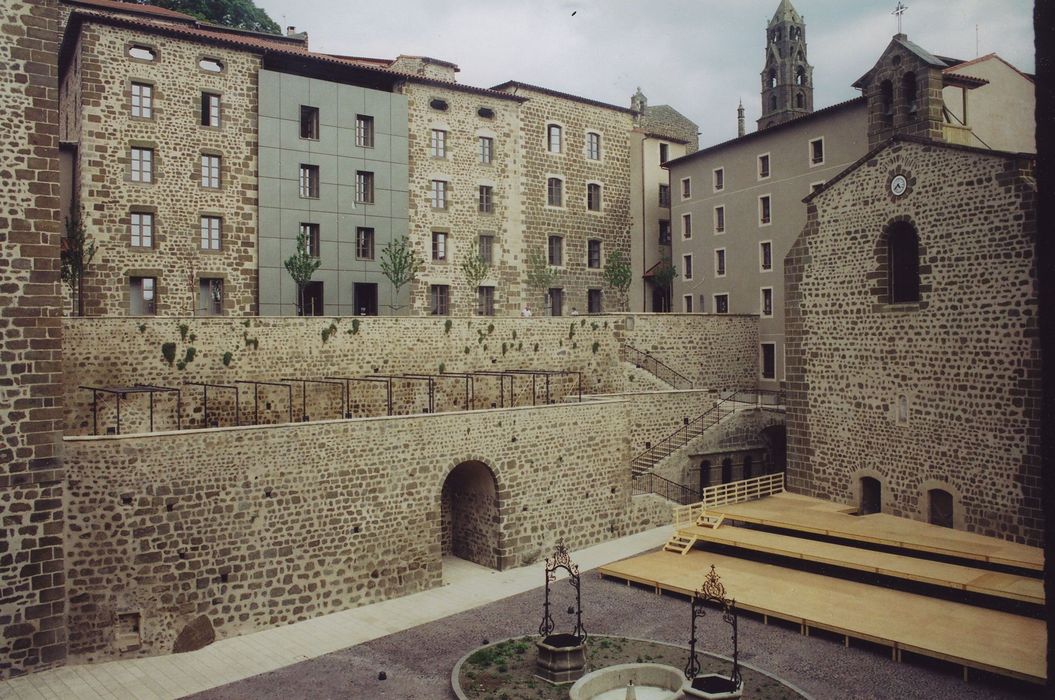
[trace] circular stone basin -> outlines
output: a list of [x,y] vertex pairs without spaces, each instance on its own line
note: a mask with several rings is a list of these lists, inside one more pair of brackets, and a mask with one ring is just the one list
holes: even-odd
[[634,697],[638,700],[672,700],[680,698],[684,677],[680,670],[667,665],[644,663],[633,663],[610,666],[587,674],[577,681],[569,690],[569,700],[623,700],[627,699],[628,685],[633,680],[634,688]]

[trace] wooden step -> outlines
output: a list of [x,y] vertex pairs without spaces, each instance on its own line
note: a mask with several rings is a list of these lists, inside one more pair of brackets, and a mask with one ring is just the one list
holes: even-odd
[[685,536],[675,533],[662,548],[666,551],[676,553],[683,556],[692,550],[697,538],[693,536]]
[[708,528],[715,530],[719,528],[724,520],[725,515],[721,513],[708,513],[707,511],[703,511],[696,521],[696,526]]

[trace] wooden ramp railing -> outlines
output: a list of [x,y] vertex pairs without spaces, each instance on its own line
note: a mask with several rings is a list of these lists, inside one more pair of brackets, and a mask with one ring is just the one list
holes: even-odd
[[706,487],[702,493],[702,500],[688,505],[678,506],[673,509],[674,526],[684,527],[694,524],[709,509],[757,499],[784,491],[784,473],[780,472],[744,480]]

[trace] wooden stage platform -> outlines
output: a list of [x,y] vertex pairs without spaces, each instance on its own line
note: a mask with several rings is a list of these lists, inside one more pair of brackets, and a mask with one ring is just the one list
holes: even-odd
[[881,545],[1020,568],[1039,572],[1043,571],[1044,557],[1041,549],[880,513],[863,516],[850,515],[854,509],[850,506],[785,492],[757,500],[712,508],[708,512],[722,512],[727,519]]
[[1034,577],[991,571],[897,554],[873,551],[854,547],[739,527],[722,527],[714,529],[708,527],[691,526],[678,529],[679,534],[704,542],[807,561],[959,590],[1039,605],[1043,605],[1045,600],[1042,579]]
[[965,668],[979,669],[1038,683],[1045,681],[1046,632],[1043,621],[923,596],[693,549],[684,556],[660,550],[598,568],[602,576],[648,585],[658,593],[666,591],[687,595],[701,586],[712,563],[739,608],[798,624],[805,635],[812,629],[822,629],[842,635],[848,646],[853,638],[889,646],[896,661],[905,651],[952,662]]

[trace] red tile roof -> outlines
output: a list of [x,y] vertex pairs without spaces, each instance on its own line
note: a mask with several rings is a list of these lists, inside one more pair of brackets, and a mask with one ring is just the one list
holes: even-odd
[[179,19],[192,22],[197,21],[197,18],[187,14],[152,5],[142,4],[135,2],[125,2],[121,0],[63,0],[66,4],[84,6],[106,10],[111,10],[128,13],[149,15],[174,19]]

